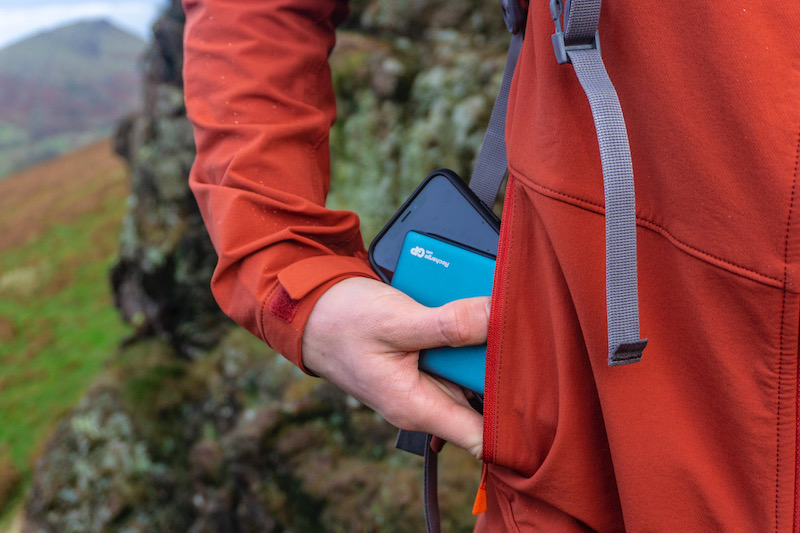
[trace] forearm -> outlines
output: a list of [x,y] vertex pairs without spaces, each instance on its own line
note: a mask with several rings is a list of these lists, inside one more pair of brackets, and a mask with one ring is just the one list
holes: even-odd
[[185,0],[186,20],[184,79],[188,115],[194,126],[198,155],[189,180],[220,259],[211,285],[221,307],[231,317],[299,365],[302,329],[314,303],[329,285],[350,275],[371,276],[355,214],[324,209],[329,180],[328,132],[336,113],[327,58],[334,43],[334,25],[347,13],[345,4],[329,0],[291,0],[260,2],[248,0]]

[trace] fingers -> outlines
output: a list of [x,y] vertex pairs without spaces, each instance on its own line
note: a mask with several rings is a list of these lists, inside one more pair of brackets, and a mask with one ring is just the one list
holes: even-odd
[[430,421],[431,427],[422,431],[439,436],[444,440],[466,450],[477,459],[482,459],[482,416],[474,410],[455,404],[453,409]]
[[303,360],[306,368],[329,380],[360,401],[379,412],[391,423],[404,429],[431,433],[467,450],[478,458],[482,452],[482,416],[471,408],[460,389],[449,383],[444,383],[418,370],[417,355],[420,349],[444,346],[460,346],[487,342],[489,298],[483,297],[456,301],[438,308],[426,308],[388,285],[362,278],[348,278],[331,287],[318,301],[307,322],[303,336]]
[[414,431],[429,433],[466,450],[478,459],[482,458],[483,417],[469,406],[464,400],[458,402],[453,396],[453,390],[429,375],[421,374],[419,385],[407,402],[383,413],[385,418],[395,426]]
[[[460,389],[455,399],[448,393],[449,398],[443,400],[444,403],[433,408],[428,407],[422,414],[420,419],[422,424],[426,426],[423,430],[466,450],[477,459],[482,459],[483,429],[483,417],[469,405]],[[454,388],[430,376],[424,375],[424,379],[438,388],[449,388],[451,393]]]

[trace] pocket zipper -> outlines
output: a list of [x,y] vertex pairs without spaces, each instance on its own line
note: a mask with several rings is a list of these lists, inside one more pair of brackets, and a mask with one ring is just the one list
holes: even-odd
[[501,322],[501,305],[508,261],[508,249],[514,209],[514,181],[513,176],[509,175],[506,190],[506,197],[501,226],[491,308],[489,329],[490,333],[488,338],[485,376],[483,458],[485,463],[494,462],[495,421],[499,355],[499,342],[498,335]]

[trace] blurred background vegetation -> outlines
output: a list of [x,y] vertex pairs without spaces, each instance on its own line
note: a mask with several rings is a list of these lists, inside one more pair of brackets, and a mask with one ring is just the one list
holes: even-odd
[[[216,259],[185,181],[194,155],[191,128],[184,113],[181,75],[183,14],[178,0],[171,1],[155,24],[148,44],[103,21],[83,22],[0,49],[0,298],[0,531],[61,532],[127,531],[422,531],[420,459],[393,450],[394,430],[367,409],[321,381],[308,378],[220,314],[207,287]],[[468,177],[501,76],[507,36],[497,4],[475,0],[455,4],[437,0],[355,0],[331,59],[340,117],[331,134],[333,169],[329,206],[358,212],[368,241],[430,169],[449,167]],[[471,458],[451,447],[443,454],[440,483],[445,531],[470,531],[474,522],[470,512],[481,469]]]

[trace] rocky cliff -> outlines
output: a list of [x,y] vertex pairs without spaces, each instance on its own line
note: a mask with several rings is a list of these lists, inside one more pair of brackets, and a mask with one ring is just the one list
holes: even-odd
[[[423,531],[420,460],[393,449],[394,430],[373,413],[322,381],[309,378],[220,315],[208,288],[215,257],[185,181],[194,155],[190,126],[185,117],[180,74],[183,17],[179,1],[173,0],[154,27],[154,39],[146,58],[144,108],[119,126],[115,149],[130,162],[132,193],[117,263],[111,276],[115,300],[123,318],[135,327],[136,332],[111,359],[105,375],[60,425],[38,463],[26,505],[25,532],[164,531]],[[357,210],[362,217],[366,239],[375,233],[403,199],[430,170],[444,165],[468,176],[500,78],[507,38],[498,6],[478,0],[456,4],[433,0],[356,0],[332,58],[340,118],[331,135],[334,166],[330,205]],[[479,465],[464,453],[449,448],[443,455],[441,489],[445,531],[466,531],[472,528],[471,504],[479,478]]]

